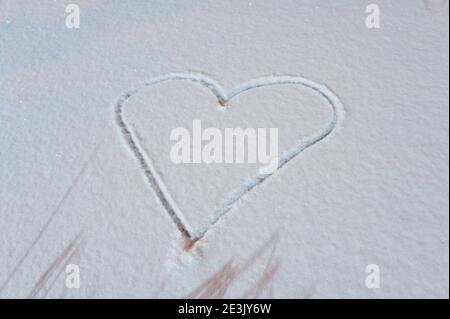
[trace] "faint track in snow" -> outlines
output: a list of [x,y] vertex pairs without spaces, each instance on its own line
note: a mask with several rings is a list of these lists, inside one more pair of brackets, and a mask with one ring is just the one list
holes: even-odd
[[63,206],[66,201],[72,193],[76,186],[78,185],[79,181],[84,174],[88,167],[91,162],[96,155],[100,147],[100,144],[98,144],[92,153],[82,166],[80,170],[75,177],[72,182],[70,186],[68,187],[45,223],[41,228],[29,247],[27,249],[24,254],[19,260],[7,278],[4,282],[0,287],[0,294],[2,293],[17,272],[39,241]]
[[[29,294],[27,298],[32,299],[37,298],[39,294],[44,288],[47,283],[50,283],[40,298],[42,299],[46,297],[48,293],[53,287],[60,276],[74,256],[78,253],[80,249],[79,245],[81,233],[75,237],[57,257],[40,277],[33,287]],[[52,281],[49,280],[53,277]]]

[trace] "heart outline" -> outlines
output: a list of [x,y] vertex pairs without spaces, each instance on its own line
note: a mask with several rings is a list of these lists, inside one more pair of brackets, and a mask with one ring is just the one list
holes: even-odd
[[[236,86],[229,91],[225,91],[219,83],[205,75],[200,73],[169,73],[143,82],[138,86],[129,90],[120,96],[115,104],[115,120],[122,136],[142,168],[147,180],[163,206],[183,236],[194,243],[204,237],[208,230],[213,226],[246,194],[274,174],[290,161],[311,146],[323,140],[339,127],[344,119],[345,113],[343,105],[337,96],[325,86],[305,78],[297,76],[271,76],[256,78]],[[279,158],[277,169],[271,173],[267,174],[258,173],[254,178],[246,182],[236,191],[228,195],[219,207],[214,210],[213,214],[209,216],[209,225],[205,225],[200,229],[194,230],[189,224],[187,219],[177,205],[148,157],[140,144],[139,140],[124,116],[124,107],[127,100],[142,90],[167,81],[189,81],[201,84],[209,89],[216,97],[220,105],[225,106],[228,101],[243,92],[260,87],[278,85],[300,85],[313,90],[328,102],[333,112],[333,118],[321,132],[312,135],[299,144],[284,152]]]

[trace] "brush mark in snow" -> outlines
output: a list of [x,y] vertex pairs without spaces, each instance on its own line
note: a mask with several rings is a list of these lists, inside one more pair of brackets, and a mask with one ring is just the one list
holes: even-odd
[[333,114],[331,121],[316,135],[311,136],[296,146],[285,152],[279,158],[277,171],[303,151],[313,145],[321,141],[331,134],[342,122],[344,118],[344,108],[337,96],[325,86],[302,77],[290,76],[271,76],[254,79],[239,85],[227,92],[214,80],[202,74],[192,73],[171,73],[148,80],[121,95],[115,104],[115,115],[116,123],[129,148],[137,160],[148,182],[156,194],[160,202],[184,237],[194,242],[202,238],[211,227],[218,222],[220,218],[226,214],[243,196],[276,172],[268,174],[259,174],[245,183],[238,189],[227,197],[212,214],[207,225],[200,229],[194,230],[178,206],[155,169],[151,161],[143,150],[135,133],[127,122],[124,113],[124,106],[129,98],[144,89],[166,81],[189,81],[198,83],[208,88],[217,98],[220,105],[225,106],[229,100],[241,93],[259,87],[278,85],[299,85],[311,89],[324,99],[329,105]]

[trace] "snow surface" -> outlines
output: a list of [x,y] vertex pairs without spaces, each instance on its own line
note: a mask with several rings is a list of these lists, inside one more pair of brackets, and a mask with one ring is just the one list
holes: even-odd
[[[289,1],[80,1],[0,1],[0,298],[175,298],[186,297],[351,298],[449,298],[449,89],[448,1]],[[193,119],[201,119],[204,127],[278,127],[281,154],[321,133],[335,116],[320,92],[294,83],[246,89],[241,84],[263,77],[270,80],[278,76],[299,77],[328,90],[343,107],[342,118],[332,133],[302,152],[235,202],[233,207],[204,232],[215,208],[257,174],[257,165],[229,164],[171,164],[169,132],[176,127],[191,128]],[[205,235],[192,246],[180,232],[159,199],[117,125],[117,103],[128,91],[126,115],[140,147],[188,223]],[[209,87],[190,81],[168,81],[133,91],[142,84],[170,73],[189,74],[216,81],[220,96],[229,98],[225,111]],[[65,7],[70,3],[81,6],[81,29],[65,28]],[[366,5],[375,2],[381,9],[381,29],[365,28]],[[65,265],[71,263],[80,265],[80,289],[67,289]],[[365,283],[369,263],[380,266],[380,289],[368,289]]]

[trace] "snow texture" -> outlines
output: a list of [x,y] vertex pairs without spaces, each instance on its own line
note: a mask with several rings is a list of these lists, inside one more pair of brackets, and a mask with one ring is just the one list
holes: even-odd
[[[439,0],[365,1],[236,1],[105,1],[50,1],[0,0],[0,237],[0,298],[241,298],[449,298],[449,89],[448,2]],[[207,127],[277,127],[279,131],[280,169],[269,176],[258,175],[257,164],[173,164],[169,158],[171,129],[190,126],[197,118]],[[80,29],[67,29],[65,7],[72,2],[80,6]],[[365,24],[367,4],[376,3],[380,9],[380,29],[368,29]],[[67,289],[65,268],[69,263],[80,266],[80,289]],[[380,289],[366,288],[367,266],[376,263],[380,271]]]

